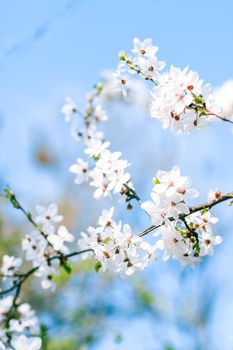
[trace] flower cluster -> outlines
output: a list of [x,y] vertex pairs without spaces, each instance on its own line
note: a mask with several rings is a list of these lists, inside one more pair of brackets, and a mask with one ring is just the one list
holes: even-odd
[[74,241],[74,236],[69,233],[65,226],[61,225],[57,229],[55,225],[60,222],[63,218],[62,216],[57,214],[58,210],[56,204],[52,204],[47,208],[40,206],[35,207],[38,215],[33,219],[38,224],[38,229],[25,236],[22,241],[22,248],[25,252],[26,260],[31,261],[33,267],[39,267],[35,274],[41,278],[41,284],[44,289],[50,288],[54,289],[55,285],[52,279],[53,275],[56,274],[57,266],[56,262],[47,260],[52,257],[57,253],[61,255],[69,253],[69,250],[65,243]]
[[[92,161],[95,165],[90,165],[88,160],[85,160],[78,158],[75,164],[70,167],[70,171],[76,175],[75,182],[79,184],[87,182],[96,189],[94,192],[94,198],[99,198],[108,196],[112,193],[125,194],[128,202],[132,197],[132,193],[127,197],[128,189],[126,192],[126,187],[131,189],[131,193],[133,190],[130,174],[126,170],[130,165],[127,160],[121,159],[121,152],[113,152],[109,150],[110,142],[104,140],[104,136],[102,132],[98,131],[97,127],[99,123],[108,119],[108,115],[99,104],[96,107],[93,102],[96,95],[99,96],[103,88],[98,87],[94,94],[88,96],[88,102],[84,116],[85,128],[73,133],[75,137],[82,141],[85,147],[84,152]],[[73,113],[73,109],[68,109],[67,100],[62,109],[63,112],[68,110]]]
[[[219,110],[212,99],[210,87],[203,84],[198,75],[187,67],[183,70],[173,66],[165,73],[159,73],[165,67],[165,63],[157,58],[158,47],[154,46],[151,39],[141,41],[135,37],[131,57],[124,53],[120,53],[120,62],[114,74],[107,74],[102,83],[97,84],[93,93],[87,96],[87,105],[84,113],[80,112],[72,99],[67,97],[61,111],[64,115],[66,121],[76,122],[74,116],[80,114],[83,125],[72,126],[72,135],[77,140],[82,141],[87,159],[78,158],[75,164],[70,167],[70,171],[76,175],[75,182],[79,184],[86,182],[95,188],[94,198],[106,197],[116,193],[124,195],[129,209],[133,208],[130,201],[135,198],[151,219],[153,225],[138,234],[133,234],[131,227],[113,219],[114,208],[103,210],[96,227],[90,227],[82,233],[77,245],[81,250],[70,252],[67,244],[74,242],[74,236],[60,223],[63,218],[58,212],[57,204],[52,204],[47,207],[36,206],[37,215],[33,217],[30,212],[25,211],[9,188],[5,189],[6,196],[15,208],[20,209],[34,227],[33,231],[22,239],[22,249],[25,254],[25,259],[31,263],[31,269],[25,273],[20,272],[24,260],[4,254],[0,271],[0,275],[6,289],[0,289],[0,350],[40,350],[42,346],[37,318],[30,305],[19,301],[22,284],[33,274],[41,279],[42,288],[55,290],[54,275],[58,274],[61,265],[70,274],[70,257],[82,255],[84,259],[94,254],[97,270],[108,270],[128,276],[147,267],[149,263],[155,261],[162,254],[164,260],[172,258],[184,265],[194,265],[206,255],[213,255],[215,246],[222,242],[222,237],[213,233],[212,225],[217,223],[218,219],[211,214],[210,209],[217,203],[233,198],[233,192],[223,196],[217,189],[209,191],[206,204],[193,207],[188,206],[187,201],[198,196],[197,190],[193,189],[189,178],[181,175],[180,169],[175,166],[169,171],[160,170],[156,173],[150,201],[142,202],[134,190],[130,175],[127,171],[130,162],[121,158],[121,152],[110,152],[110,142],[106,141],[102,132],[98,130],[99,123],[108,120],[108,115],[99,102],[119,99],[121,90],[125,101],[132,102],[132,96],[137,95],[136,100],[141,104],[148,105],[148,97],[143,84],[131,78],[137,74],[155,85],[151,94],[151,117],[161,120],[164,129],[171,127],[172,131],[186,133],[203,128],[214,119],[218,118],[230,122],[217,114]],[[144,236],[157,228],[151,244],[144,240]],[[232,110],[232,100],[229,96],[229,103],[224,112]]]
[[153,100],[151,106],[151,117],[161,120],[164,130],[170,126],[171,130],[175,132],[189,133],[196,129],[202,129],[214,119],[216,119],[215,114],[219,112],[219,108],[214,103],[211,93],[211,89],[210,85],[203,85],[203,81],[199,79],[198,73],[192,71],[187,67],[183,70],[172,65],[168,73],[161,74],[158,78],[158,85],[153,90]]
[[164,251],[163,259],[166,260],[171,257],[179,261],[184,265],[192,265],[201,259],[200,257],[213,254],[213,246],[221,243],[222,239],[220,236],[213,236],[211,224],[215,224],[218,220],[207,210],[191,213],[189,207],[186,203],[187,198],[194,198],[198,196],[198,192],[194,189],[190,187],[190,181],[188,177],[181,176],[179,167],[173,167],[171,171],[158,171],[154,180],[154,187],[151,194],[152,201],[143,202],[141,206],[148,214],[151,218],[153,225],[159,229],[154,236],[162,236],[156,243],[156,248]]
[[147,266],[150,261],[155,259],[155,247],[144,241],[137,235],[133,235],[131,227],[127,224],[124,225],[120,222],[117,223],[112,219],[114,208],[109,209],[111,210],[104,210],[98,221],[98,227],[95,228],[91,227],[88,228],[86,233],[81,232],[81,238],[78,242],[79,247],[82,249],[90,249],[94,252],[97,263],[97,267],[101,267],[104,272],[107,268],[113,272],[117,272],[123,275],[130,275],[137,271],[142,270]]
[[154,179],[154,187],[151,194],[152,201],[143,202],[141,206],[150,216],[154,225],[158,226],[165,222],[170,222],[170,218],[177,220],[180,214],[189,214],[189,208],[186,203],[187,198],[194,198],[198,196],[198,191],[190,187],[190,180],[188,177],[182,176],[179,168],[176,165],[172,170],[168,172],[161,170],[158,171]]
[[134,47],[132,50],[133,56],[131,57],[127,56],[124,52],[120,53],[120,62],[114,74],[116,81],[116,88],[122,92],[124,96],[127,96],[128,88],[128,84],[132,78],[132,74],[136,74],[137,73],[145,79],[154,82],[155,84],[159,76],[159,71],[165,67],[165,63],[163,61],[159,61],[156,54],[159,49],[157,46],[153,46],[152,39],[147,39],[141,42],[138,38],[134,38]]
[[[23,262],[21,258],[16,258],[13,256],[4,255],[2,259],[2,264],[0,268],[2,280],[8,286],[7,293],[16,289],[16,294],[7,296],[0,300],[0,337],[2,344],[0,342],[0,349],[9,350],[37,350],[41,349],[41,339],[34,335],[40,333],[37,319],[29,304],[19,302],[19,294],[22,284],[28,277],[32,273],[41,278],[41,284],[44,289],[50,288],[55,290],[55,284],[53,281],[53,275],[58,273],[59,265],[54,261],[59,260],[62,265],[66,264],[65,255],[70,252],[65,242],[73,242],[74,236],[69,233],[65,226],[55,227],[64,218],[58,214],[58,209],[56,204],[50,204],[47,208],[40,206],[36,206],[37,215],[33,218],[31,214],[24,211],[31,223],[35,226],[36,229],[22,239],[22,248],[25,253],[26,260],[32,262],[32,269],[23,274],[20,270]],[[7,188],[8,195],[12,202],[17,208],[22,208],[13,193]]]
[[215,103],[212,96],[210,85],[203,85],[203,80],[200,80],[199,75],[191,70],[187,67],[182,70],[172,65],[167,73],[159,73],[165,66],[164,62],[158,61],[156,54],[159,48],[153,45],[151,38],[141,41],[136,38],[134,40],[134,47],[132,51],[136,56],[132,58],[125,53],[120,53],[120,62],[116,71],[115,76],[124,96],[127,92],[127,83],[130,78],[130,73],[135,73],[147,80],[152,81],[154,85],[152,93],[151,112],[151,117],[161,120],[164,129],[170,127],[173,132],[189,133],[196,129],[202,129],[213,120],[217,118],[223,119],[217,114],[221,109]]
[[[41,349],[41,340],[39,337],[35,337],[35,334],[39,334],[39,325],[37,317],[35,316],[35,312],[31,309],[30,305],[26,303],[22,303],[14,305],[15,301],[13,296],[8,296],[0,300],[0,338],[1,340],[0,345],[0,349],[5,350],[23,350],[21,349],[30,350],[37,350]],[[9,347],[4,345],[5,344],[10,344]]]
[[[154,187],[151,195],[152,200],[141,204],[142,209],[151,217],[153,226],[138,234],[133,234],[130,226],[113,220],[114,208],[104,210],[99,218],[97,227],[89,227],[86,232],[81,232],[81,237],[78,241],[79,250],[67,255],[69,251],[66,242],[73,242],[74,238],[64,226],[55,227],[62,221],[62,216],[58,214],[57,204],[52,204],[47,207],[37,206],[36,210],[38,215],[34,218],[22,208],[12,192],[8,188],[7,193],[13,205],[17,208],[21,208],[36,229],[22,240],[22,246],[27,260],[32,262],[32,269],[25,273],[19,271],[22,264],[22,259],[7,255],[3,256],[1,270],[4,283],[11,283],[11,287],[3,292],[4,298],[0,300],[0,349],[7,350],[41,350],[38,322],[35,313],[28,304],[19,302],[19,294],[22,283],[33,273],[42,279],[42,287],[54,289],[53,275],[57,273],[59,265],[53,262],[59,260],[60,265],[67,263],[66,267],[67,273],[70,268],[67,262],[70,256],[83,254],[83,258],[88,258],[93,252],[96,262],[96,270],[108,270],[128,276],[147,267],[149,263],[155,261],[163,251],[163,260],[171,258],[177,260],[183,265],[194,265],[205,255],[213,255],[215,245],[222,243],[222,237],[213,235],[212,226],[219,220],[212,216],[209,210],[212,204],[222,199],[222,194],[217,190],[211,190],[208,194],[208,201],[203,210],[190,208],[186,202],[188,198],[195,198],[198,194],[196,190],[191,188],[189,178],[182,176],[178,167],[174,167],[168,172],[159,170],[154,179]],[[143,236],[156,228],[155,240],[151,244],[144,240]],[[4,295],[16,289],[16,295],[4,296]]]

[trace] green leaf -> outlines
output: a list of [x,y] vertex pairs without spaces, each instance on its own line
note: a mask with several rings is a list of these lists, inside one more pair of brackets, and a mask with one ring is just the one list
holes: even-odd
[[119,57],[121,61],[125,61],[126,59],[126,53],[121,51],[120,53],[119,51]]
[[100,155],[98,155],[94,154],[93,156],[92,154],[92,157],[94,161],[98,161],[100,159]]
[[205,208],[201,211],[201,215],[203,215],[207,213],[209,211],[208,208]]
[[65,271],[69,274],[72,272],[72,266],[70,262],[68,261],[67,261],[62,265]]
[[6,197],[8,199],[9,199],[14,208],[19,209],[20,207],[19,203],[15,196],[10,187],[6,187],[4,191],[5,191]]
[[100,271],[98,270],[100,270],[102,266],[101,262],[98,261],[95,266],[95,271],[98,272]]
[[193,94],[194,96],[195,101],[198,105],[199,104],[203,103],[203,98],[197,95]]
[[118,344],[122,342],[122,335],[118,334],[120,335],[116,335],[114,340],[116,341],[114,342]]
[[153,182],[156,186],[156,184],[160,184],[160,182],[158,178],[156,176],[154,179],[153,177]]
[[48,349],[47,345],[48,347],[48,336],[47,329],[46,325],[42,324],[41,323],[40,330],[40,335],[42,342],[42,350],[46,350]]
[[195,242],[193,246],[193,250],[194,248],[199,254],[200,252],[200,247],[198,242]]
[[197,109],[200,117],[201,116],[205,116],[206,114],[206,110],[205,109],[201,107],[197,107]]

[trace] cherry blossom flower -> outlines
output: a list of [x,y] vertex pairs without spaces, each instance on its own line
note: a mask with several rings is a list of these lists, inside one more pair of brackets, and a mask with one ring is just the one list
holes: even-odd
[[130,275],[137,271],[144,269],[151,260],[155,258],[154,254],[155,250],[149,243],[146,246],[142,238],[137,235],[133,235],[131,227],[127,224],[122,226],[122,222],[116,223],[112,218],[114,207],[109,210],[104,210],[98,221],[100,226],[96,228],[90,227],[88,228],[87,233],[81,232],[81,238],[78,242],[79,247],[82,249],[90,249],[94,251],[95,256],[103,271],[107,269],[125,275]]
[[[13,256],[4,255],[2,259],[2,266],[0,270],[4,275],[9,276],[13,276],[19,269],[22,263],[22,259],[20,258],[16,258]],[[4,280],[6,278],[5,276]]]
[[221,198],[222,197],[222,193],[217,189],[210,189],[208,192],[207,196],[207,200],[210,201],[217,200]]
[[108,116],[106,112],[107,111],[104,111],[101,105],[97,105],[94,111],[93,115],[94,117],[94,121],[97,123],[104,121],[107,121],[108,120]]
[[200,256],[203,256],[208,255],[213,256],[214,252],[214,246],[217,245],[221,244],[223,240],[221,236],[219,235],[217,235],[215,236],[210,233],[203,233],[202,240],[202,242],[200,252]]
[[58,229],[56,234],[53,234],[48,236],[48,240],[53,246],[56,251],[60,251],[66,254],[69,251],[67,247],[64,246],[64,242],[73,242],[74,240],[74,236],[70,233],[68,231],[66,227],[64,226],[60,226]]
[[0,299],[0,321],[1,323],[4,319],[6,315],[10,309],[12,305],[13,301],[13,296],[9,295],[11,296],[8,296],[2,299]]
[[10,331],[13,332],[22,333],[25,329],[30,330],[31,333],[35,333],[39,332],[38,320],[36,316],[35,315],[35,311],[30,308],[32,307],[28,304],[26,303],[24,304],[20,304],[17,308],[17,310],[19,317],[18,319],[11,319],[9,325]]
[[178,220],[180,214],[189,214],[189,208],[185,202],[187,198],[194,198],[198,196],[197,190],[190,188],[190,179],[187,177],[181,176],[180,169],[175,166],[168,172],[160,170],[157,172],[154,181],[155,186],[154,187],[151,194],[152,201],[153,202],[149,201],[142,203],[141,207],[148,213],[151,218],[154,225],[160,225],[163,223],[169,223],[171,217],[172,219]]
[[213,115],[220,110],[213,102],[209,85],[203,86],[203,81],[199,79],[198,73],[191,71],[188,66],[183,70],[177,67],[171,66],[170,71],[159,76],[157,85],[153,90],[153,99],[151,107],[151,117],[162,120],[162,125],[164,129],[168,128],[170,125],[172,131],[187,133],[189,133],[195,129],[200,129],[204,128],[206,124],[217,118]]
[[146,57],[154,57],[157,52],[158,52],[159,48],[158,46],[154,46],[152,40],[153,39],[145,39],[144,41],[140,41],[138,38],[134,38],[133,42],[134,46],[134,47],[132,50],[132,52],[136,55]]
[[88,148],[85,149],[85,153],[92,157],[99,158],[100,155],[109,147],[110,143],[111,142],[102,142],[101,140],[91,139],[90,139]]
[[88,162],[83,161],[81,158],[78,158],[76,163],[72,165],[69,169],[72,173],[76,174],[75,183],[80,184],[88,181],[89,177],[88,170],[89,172],[88,166]]
[[56,224],[63,220],[63,216],[59,215],[58,214],[58,209],[57,204],[53,203],[52,203],[47,208],[43,206],[39,205],[36,206],[36,210],[38,214],[34,219],[36,223],[42,226],[46,233],[47,234],[53,233],[54,229],[54,224]]
[[233,80],[227,80],[223,85],[218,88],[214,90],[213,95],[216,102],[221,108],[222,109],[221,114],[221,115],[230,119],[233,120]]
[[42,342],[40,338],[38,337],[26,337],[25,335],[22,335],[18,336],[14,336],[12,340],[11,341],[11,345],[13,346],[14,350],[40,350],[42,345]]
[[24,239],[23,237],[22,244],[22,248],[25,252],[25,254],[26,260],[31,261],[34,267],[38,265],[45,260],[45,251],[47,247],[47,243],[45,239],[37,232],[39,231],[33,231],[30,235],[26,235]]
[[52,279],[53,279],[53,276],[57,274],[57,272],[55,268],[55,266],[49,265],[48,265],[46,261],[44,264],[42,264],[36,272],[35,275],[41,279],[41,285],[43,289],[49,289],[52,291],[54,291],[56,289],[56,285]]
[[76,106],[72,99],[70,98],[72,97],[66,97],[65,99],[65,103],[62,108],[61,111],[62,115],[63,113],[65,117],[65,121],[68,122],[70,121],[73,115],[76,111]]
[[121,62],[118,66],[117,70],[113,73],[113,75],[115,79],[115,86],[116,90],[121,92],[124,97],[126,97],[127,96],[128,84],[127,84],[130,78],[128,74],[128,70],[124,62]]

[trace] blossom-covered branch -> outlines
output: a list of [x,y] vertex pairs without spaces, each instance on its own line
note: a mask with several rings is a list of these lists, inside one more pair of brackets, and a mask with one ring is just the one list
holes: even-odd
[[[62,216],[57,215],[57,208],[55,204],[50,205],[47,209],[37,205],[37,211],[39,215],[33,217],[31,213],[26,211],[22,206],[11,189],[8,186],[5,190],[6,196],[15,208],[23,212],[29,222],[33,225],[36,230],[22,239],[22,248],[25,252],[25,259],[32,262],[32,268],[24,273],[20,270],[23,263],[22,258],[16,258],[12,256],[4,255],[1,268],[0,269],[3,282],[6,287],[0,289],[0,306],[0,350],[3,345],[3,349],[16,350],[28,349],[36,350],[41,348],[41,344],[39,324],[34,311],[31,309],[29,304],[22,303],[20,299],[20,293],[23,286],[30,276],[35,275],[42,279],[42,287],[54,290],[55,286],[53,279],[53,274],[58,274],[60,266],[64,268],[68,274],[71,272],[70,258],[92,252],[88,249],[74,251],[70,253],[68,247],[64,245],[66,241],[70,242],[75,239],[67,230],[64,226],[60,226],[56,232],[55,224],[62,220]],[[24,334],[27,329],[27,336]]]
[[82,158],[78,158],[76,163],[70,167],[70,171],[76,175],[75,183],[79,184],[85,182],[89,182],[91,186],[95,187],[94,198],[98,199],[102,197],[106,197],[113,193],[117,193],[123,195],[128,205],[128,209],[132,209],[131,201],[134,199],[141,201],[133,186],[130,173],[125,171],[131,164],[126,160],[121,159],[121,152],[113,152],[109,150],[110,142],[104,140],[104,134],[97,129],[99,123],[108,120],[108,115],[101,105],[95,103],[104,91],[104,83],[95,85],[95,91],[87,97],[87,105],[84,113],[79,111],[71,98],[67,97],[65,104],[62,109],[62,112],[65,116],[65,120],[69,121],[74,119],[74,114],[81,116],[84,124],[84,128],[78,125],[78,132],[74,126],[72,126],[72,135],[75,139],[83,142],[85,148],[84,152],[92,161],[92,166],[90,165],[88,160],[83,160]]
[[[216,197],[212,200],[201,204],[196,206],[190,207],[189,210],[190,212],[187,214],[180,214],[178,218],[182,221],[191,214],[202,211],[203,215],[204,214],[213,207],[223,202],[233,199],[233,192],[228,193],[223,195],[219,192],[215,190],[215,195]],[[162,224],[157,226],[153,225],[152,225],[144,230],[138,234],[140,237],[144,236],[153,231],[159,228]],[[174,218],[170,217],[172,218],[169,218],[170,221],[174,221]],[[229,204],[232,205],[232,201],[230,201]]]
[[[229,199],[232,205],[233,192],[224,195],[217,190],[210,190],[206,202],[192,207],[189,201],[199,196],[198,191],[191,187],[191,178],[181,175],[180,167],[174,166],[170,171],[160,170],[154,176],[151,200],[143,201],[134,188],[131,175],[127,170],[131,163],[123,159],[121,152],[111,152],[110,142],[105,140],[104,133],[98,130],[99,123],[108,120],[108,116],[101,103],[105,100],[120,100],[119,90],[123,91],[124,101],[129,95],[134,96],[136,83],[132,79],[136,74],[153,83],[151,107],[151,116],[161,120],[163,127],[183,133],[189,133],[196,129],[201,129],[217,118],[232,123],[233,121],[221,115],[221,110],[215,103],[209,86],[203,84],[198,75],[187,67],[183,70],[173,66],[165,73],[161,73],[166,64],[157,58],[158,47],[154,46],[151,39],[144,40],[134,39],[133,57],[121,52],[117,71],[95,86],[94,90],[87,98],[87,103],[84,113],[79,109],[71,98],[67,97],[62,110],[66,121],[72,121],[72,136],[83,143],[86,159],[78,158],[76,163],[70,167],[70,171],[76,175],[75,181],[78,185],[87,181],[95,190],[93,196],[97,199],[115,194],[121,194],[127,203],[128,209],[132,209],[132,201],[136,200],[144,212],[150,217],[152,225],[139,233],[135,233],[132,227],[114,219],[114,207],[102,211],[95,226],[81,232],[76,243],[78,248],[71,252],[68,243],[74,244],[75,238],[64,225],[59,224],[63,218],[58,212],[58,207],[54,202],[47,207],[37,206],[35,215],[24,209],[9,186],[5,190],[5,196],[15,208],[21,211],[33,226],[33,231],[22,238],[22,249],[26,258],[4,255],[0,272],[3,285],[0,290],[0,350],[40,350],[42,345],[38,320],[29,304],[20,302],[20,294],[24,283],[33,275],[39,278],[43,289],[55,290],[56,286],[54,279],[62,267],[69,274],[72,269],[70,259],[78,255],[83,259],[94,258],[96,271],[107,269],[120,274],[129,276],[138,271],[144,270],[148,265],[161,257],[165,260],[173,258],[185,266],[189,265],[193,266],[206,256],[214,254],[214,247],[222,242],[222,237],[213,233],[213,226],[219,220],[211,214],[211,208]],[[25,272],[20,271],[25,260],[31,264],[31,268]],[[145,235],[157,229],[150,241],[146,241]],[[138,101],[143,92],[142,84],[138,86],[140,92],[134,100]]]
[[134,48],[132,49],[133,57],[128,56],[124,51],[119,54],[120,62],[117,68],[115,75],[118,80],[119,87],[122,91],[123,95],[126,95],[127,89],[126,90],[127,82],[131,79],[132,75],[136,73],[144,79],[150,81],[155,85],[152,91],[153,98],[151,104],[151,108],[150,112],[152,117],[161,120],[164,129],[170,127],[173,132],[189,133],[197,129],[203,129],[206,125],[211,123],[216,118],[226,122],[233,123],[233,120],[221,115],[221,108],[217,106],[211,93],[211,88],[209,84],[203,86],[203,80],[200,79],[198,74],[187,67],[183,70],[177,67],[171,66],[168,72],[164,73],[159,73],[165,66],[164,62],[158,60],[156,54],[159,48],[153,45],[152,39],[147,39],[141,42],[138,38],[134,38]]

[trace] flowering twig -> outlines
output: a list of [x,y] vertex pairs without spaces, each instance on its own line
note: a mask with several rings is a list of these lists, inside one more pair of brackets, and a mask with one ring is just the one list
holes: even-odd
[[5,198],[9,199],[14,208],[18,209],[25,215],[27,219],[40,233],[48,243],[48,246],[49,244],[52,248],[52,244],[48,241],[46,233],[41,229],[41,228],[34,220],[31,213],[25,210],[19,202],[15,195],[9,186],[8,185],[5,189]]
[[[183,220],[190,215],[203,210],[208,210],[215,206],[216,205],[228,200],[233,199],[233,192],[231,192],[224,195],[220,195],[222,196],[218,199],[213,200],[206,203],[205,203],[195,206],[189,208],[190,212],[187,214],[180,214],[179,217],[180,220]],[[152,225],[138,234],[139,237],[142,237],[153,231],[158,228],[162,226],[163,224],[159,225]],[[172,218],[169,218],[170,221],[174,221],[174,218],[170,217]]]
[[[21,273],[20,275],[16,275],[16,276],[20,276],[20,278],[18,282],[17,282],[11,287],[5,290],[1,291],[0,292],[0,297],[6,294],[8,294],[16,289],[20,288],[23,283],[40,268],[40,266],[36,266],[25,273]],[[92,251],[92,249],[86,249],[79,251],[75,251],[69,254],[65,255],[63,255],[63,259],[67,261],[69,258],[83,254]],[[57,255],[46,259],[48,263],[48,265],[51,261],[55,260],[59,260],[61,259],[60,255]],[[16,294],[18,298],[19,292],[19,291]]]
[[211,116],[212,115],[218,118],[223,121],[233,124],[233,120],[229,119],[226,118],[217,114],[213,113],[207,113],[204,115],[210,115]]

